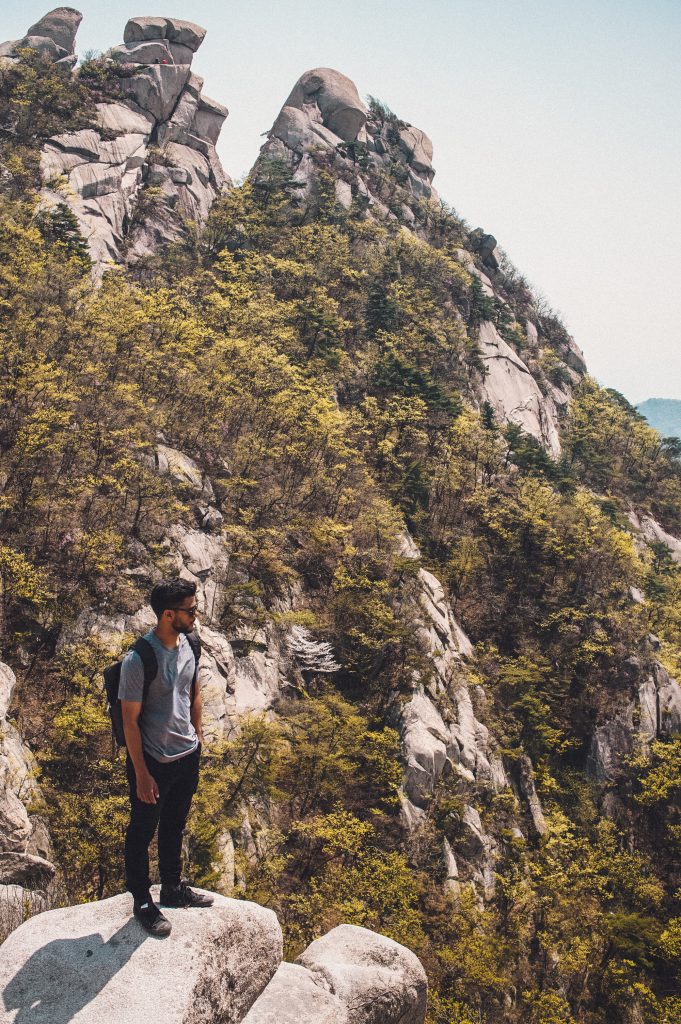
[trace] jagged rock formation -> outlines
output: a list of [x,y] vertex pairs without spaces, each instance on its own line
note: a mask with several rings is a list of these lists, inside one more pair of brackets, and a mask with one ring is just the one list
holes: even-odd
[[40,797],[32,754],[23,742],[17,729],[6,717],[16,682],[14,674],[8,666],[0,663],[0,934],[5,935],[23,921],[27,910],[35,912],[45,908],[45,890],[55,874],[55,866],[50,862],[51,850],[48,832],[42,819],[30,808]]
[[[391,174],[399,177],[401,186],[413,200],[438,198],[433,188],[432,143],[423,131],[393,117],[383,119],[363,103],[353,82],[339,72],[329,68],[318,68],[306,73],[298,80],[269,133],[255,169],[255,174],[266,173],[267,163],[273,159],[282,160],[290,167],[294,179],[302,186],[302,196],[309,193],[320,157],[324,157],[337,173],[336,194],[339,204],[349,209],[354,199],[365,202],[373,214],[380,217],[395,216],[381,197],[380,181]],[[413,223],[414,215],[407,204],[403,214]]]
[[[124,31],[124,44],[113,48],[103,60],[104,73],[110,75],[112,94],[97,104],[97,122],[90,128],[53,137],[45,145],[41,156],[42,198],[47,206],[66,203],[75,215],[99,274],[110,264],[143,256],[181,235],[186,221],[204,222],[215,198],[229,182],[214,148],[228,109],[202,94],[203,80],[191,71],[192,60],[205,35],[205,30],[190,22],[172,18],[131,18]],[[0,51],[12,56],[21,45],[31,47],[62,63],[75,63],[73,48],[81,15],[68,7],[49,12],[20,42],[3,44]]]
[[425,972],[413,953],[391,940],[361,928],[341,926],[311,944],[299,959],[300,967],[282,963],[282,935],[275,913],[256,904],[215,895],[211,910],[165,910],[174,927],[171,936],[161,942],[150,938],[131,915],[131,900],[128,894],[89,904],[52,911],[30,920],[13,933],[0,952],[0,984],[5,1009],[0,1011],[1,1024],[24,1018],[30,1010],[32,1021],[56,1022],[77,1019],[84,1024],[135,1024],[154,1017],[173,1024],[254,1024],[319,1021],[352,1024],[422,1024],[425,1017],[427,986]]
[[[488,729],[476,716],[463,662],[472,655],[472,645],[455,620],[440,583],[430,572],[420,568],[417,578],[417,596],[410,613],[432,668],[431,680],[425,685],[419,678],[413,680],[413,696],[400,709],[400,727],[405,763],[403,818],[408,828],[417,828],[426,816],[425,811],[442,777],[463,800],[463,811],[458,825],[460,836],[455,855],[448,841],[442,852],[447,886],[451,889],[462,880],[476,883],[483,894],[490,895],[494,889],[494,865],[497,852],[495,840],[483,827],[478,809],[473,804],[476,790],[499,792],[510,785]],[[406,533],[400,540],[401,552],[405,557],[417,559],[420,552]]]
[[76,63],[77,57],[74,51],[76,34],[83,15],[73,8],[61,7],[50,12],[29,28],[25,36],[21,39],[0,44],[0,56],[13,60],[17,58],[17,51],[23,48],[30,48],[38,51],[57,63],[71,67]]

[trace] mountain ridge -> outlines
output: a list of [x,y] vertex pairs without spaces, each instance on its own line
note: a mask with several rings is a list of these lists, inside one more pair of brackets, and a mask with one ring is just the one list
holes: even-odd
[[[158,108],[144,123],[201,159],[193,120],[174,119],[183,95],[195,119],[201,106],[185,74],[126,59],[120,96],[116,60],[106,57],[74,75],[37,49],[21,47],[3,68],[0,114],[3,126],[0,225],[2,322],[0,488],[1,652],[17,675],[10,713],[40,760],[42,800],[30,812],[50,826],[49,859],[63,888],[32,899],[100,900],[122,886],[116,852],[125,807],[121,764],[110,756],[97,672],[153,621],[145,593],[165,573],[196,581],[204,653],[200,674],[209,744],[187,851],[197,881],[277,908],[290,959],[339,920],[379,930],[418,953],[430,977],[429,1024],[478,1019],[512,1024],[671,1021],[676,1010],[678,958],[677,777],[681,707],[678,598],[681,473],[676,453],[618,396],[589,379],[581,351],[485,232],[470,228],[432,196],[431,146],[424,136],[376,101],[366,107],[348,78],[328,68],[305,73],[293,88],[246,183],[217,192],[209,182],[207,216],[191,223],[176,213],[187,185],[146,141],[140,171],[141,210],[132,201],[115,260],[92,280],[92,256],[76,219],[86,183],[35,218],[42,183],[33,171],[45,149],[80,155],[115,197],[120,139],[145,133],[100,128],[88,152],[52,141],[90,128],[93,110],[142,118],[135,95]],[[143,18],[124,32],[125,46],[169,53],[204,32],[177,19]],[[25,820],[5,786],[8,819],[15,808],[13,867],[34,894]],[[26,128],[16,97],[46,119]]]
[[667,399],[651,398],[639,403],[636,407],[637,411],[647,419],[650,424],[664,436],[673,436],[681,438],[681,400],[675,399]]

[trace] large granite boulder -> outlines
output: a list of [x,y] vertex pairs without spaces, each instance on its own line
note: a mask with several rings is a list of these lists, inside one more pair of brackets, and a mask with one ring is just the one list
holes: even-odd
[[318,984],[334,995],[348,1008],[347,1024],[424,1024],[427,1000],[427,981],[425,971],[415,954],[397,942],[363,928],[351,925],[340,925],[310,945],[296,962],[308,970]]
[[297,81],[284,106],[299,109],[313,118],[319,117],[326,128],[344,142],[355,142],[366,121],[366,107],[360,98],[356,86],[349,78],[337,71],[326,68],[317,68],[306,73]]
[[10,60],[17,60],[17,51],[23,48],[34,49],[52,61],[71,66],[77,61],[74,51],[76,34],[83,15],[73,8],[61,7],[51,11],[30,27],[22,39],[0,44],[0,56]]
[[79,1024],[138,1024],[156,1019],[167,1024],[239,1024],[280,965],[282,954],[281,931],[274,912],[255,904],[217,896],[211,909],[164,911],[174,926],[170,937],[160,940],[150,937],[132,916],[132,898],[126,894],[99,902],[50,911],[32,918],[11,934],[0,949],[0,1024],[29,1020],[34,1024],[65,1024],[76,1019]]
[[339,206],[349,210],[355,197],[368,205],[368,215],[383,219],[397,216],[377,194],[377,180],[380,174],[386,181],[392,176],[400,185],[402,215],[405,223],[413,224],[415,217],[410,205],[414,200],[437,198],[431,185],[434,174],[432,164],[433,146],[427,135],[418,128],[391,117],[387,121],[365,106],[354,83],[339,71],[328,68],[317,68],[303,74],[295,85],[275,121],[252,172],[252,177],[266,176],[272,160],[287,162],[297,183],[298,202],[305,202],[312,192],[315,175],[321,162],[334,165],[338,172],[336,195]]
[[69,54],[74,52],[76,35],[83,16],[79,11],[69,7],[61,7],[51,11],[30,27],[26,34],[30,37],[47,37]]
[[134,17],[129,20],[124,31],[124,42],[128,45],[150,40],[166,39],[170,42],[186,47],[193,53],[197,50],[203,41],[206,33],[205,29],[191,22],[173,18],[151,17]]

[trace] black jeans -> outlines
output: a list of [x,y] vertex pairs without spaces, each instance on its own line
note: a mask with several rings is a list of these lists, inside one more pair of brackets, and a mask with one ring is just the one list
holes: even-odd
[[181,878],[181,857],[182,837],[193,796],[198,786],[201,745],[194,752],[173,762],[162,763],[145,754],[145,762],[158,787],[159,795],[155,804],[143,803],[137,796],[135,770],[128,753],[126,763],[131,806],[131,814],[125,840],[125,862],[126,886],[135,899],[142,900],[148,895],[150,885],[148,848],[158,826],[158,859],[161,884],[177,885]]

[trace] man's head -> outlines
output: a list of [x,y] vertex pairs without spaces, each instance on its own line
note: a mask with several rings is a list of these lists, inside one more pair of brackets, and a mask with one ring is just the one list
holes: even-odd
[[162,622],[177,634],[192,632],[195,626],[197,606],[196,599],[196,584],[180,579],[163,580],[153,588],[150,597],[151,606],[160,623]]

